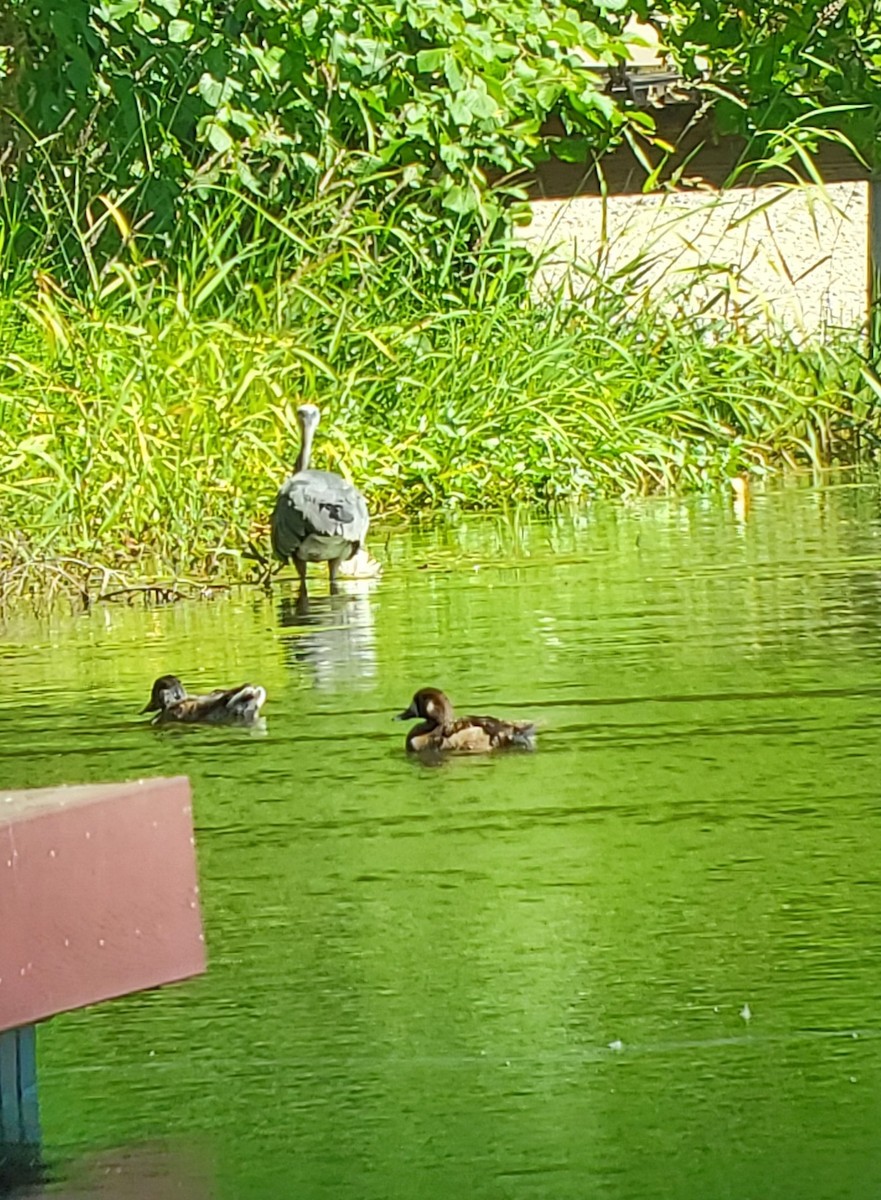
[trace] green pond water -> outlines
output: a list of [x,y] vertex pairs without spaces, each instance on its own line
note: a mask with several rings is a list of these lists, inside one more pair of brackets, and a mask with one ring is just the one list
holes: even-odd
[[[664,1200],[820,1200],[881,1195],[881,491],[878,480],[843,478],[827,487],[794,482],[755,494],[747,516],[722,498],[595,506],[574,517],[474,518],[432,529],[377,534],[371,547],[387,568],[380,584],[331,601],[318,575],[309,615],[297,615],[292,582],[164,608],[101,607],[84,616],[10,617],[0,628],[0,788],[184,774],[192,780],[209,972],[197,980],[52,1019],[39,1029],[40,1115],[56,1195],[221,1198]],[[390,722],[419,685],[443,686],[460,709],[540,721],[538,752],[422,765],[404,755],[405,726]],[[266,735],[219,729],[155,731],[139,715],[154,676],[176,671],[193,690],[254,680],[268,689]]]

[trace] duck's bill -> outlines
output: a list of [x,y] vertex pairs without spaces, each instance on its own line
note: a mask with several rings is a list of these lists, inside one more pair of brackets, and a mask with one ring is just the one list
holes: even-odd
[[411,704],[406,710],[396,715],[392,719],[397,721],[402,720],[415,719],[419,714],[414,710],[414,706]]
[[143,714],[151,712],[158,711],[159,706],[156,702],[151,700],[144,708],[140,710],[140,714]]

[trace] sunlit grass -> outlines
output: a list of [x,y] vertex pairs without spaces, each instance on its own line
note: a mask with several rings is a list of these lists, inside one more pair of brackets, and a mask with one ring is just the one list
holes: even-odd
[[732,474],[847,459],[878,434],[869,417],[874,383],[853,347],[797,347],[788,338],[634,299],[637,281],[596,279],[577,302],[531,298],[529,266],[521,250],[491,251],[428,268],[404,236],[367,211],[328,196],[282,224],[252,205],[222,195],[162,262],[139,253],[136,234],[105,204],[100,234],[114,230],[122,238],[116,255],[94,257],[95,230],[82,237],[86,269],[77,285],[67,259],[53,262],[46,237],[33,282],[16,269],[0,301],[0,535],[11,539],[26,530],[30,556],[67,555],[148,576],[163,572],[214,575],[250,568],[239,556],[249,542],[266,545],[266,519],[278,486],[296,456],[295,407],[308,398],[325,411],[315,460],[356,480],[376,514],[413,514],[442,508],[481,509],[716,485]]

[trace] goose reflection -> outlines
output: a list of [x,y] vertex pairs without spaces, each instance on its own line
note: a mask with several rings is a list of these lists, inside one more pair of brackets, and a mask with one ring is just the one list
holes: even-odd
[[283,597],[278,606],[278,621],[282,629],[293,631],[281,636],[285,665],[294,668],[309,667],[312,671],[315,688],[331,689],[342,684],[349,686],[354,682],[373,680],[377,671],[372,605],[367,594],[369,586],[366,582],[362,585],[347,584],[346,594],[310,599],[307,610],[295,598]]

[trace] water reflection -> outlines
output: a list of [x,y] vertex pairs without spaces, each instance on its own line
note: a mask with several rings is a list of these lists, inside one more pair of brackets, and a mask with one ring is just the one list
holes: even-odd
[[32,1189],[46,1182],[51,1174],[43,1161],[42,1150],[38,1143],[22,1141],[7,1141],[0,1134],[0,1197],[20,1197],[38,1195]]
[[56,1164],[52,1173],[60,1177],[45,1189],[29,1189],[13,1193],[22,1200],[120,1200],[166,1200],[173,1195],[192,1200],[212,1200],[217,1195],[210,1153],[207,1146],[191,1140],[170,1139],[151,1143],[143,1143],[111,1149],[80,1158],[73,1162]]
[[[383,554],[386,575],[370,595],[314,597],[302,614],[289,590],[233,593],[210,604],[6,627],[0,773],[6,787],[177,772],[191,775],[210,967],[205,979],[60,1017],[41,1028],[41,1101],[47,1146],[62,1161],[150,1138],[209,1139],[214,1158],[193,1184],[239,1200],[303,1194],[313,1200],[388,1200],[388,1196],[653,1200],[759,1196],[764,1200],[825,1200],[881,1194],[875,1098],[881,1087],[877,952],[881,831],[877,764],[881,717],[881,528],[877,485],[756,489],[745,521],[728,495],[591,507],[586,514],[455,520],[441,527],[395,532]],[[394,715],[418,685],[440,685],[466,710],[542,722],[537,754],[453,761],[442,771],[409,762]],[[267,687],[268,737],[150,737],[131,720],[151,679],[178,664],[194,683],[252,678]]]
[[377,670],[373,609],[370,591],[374,585],[345,583],[339,594],[316,598],[310,596],[308,606],[289,596],[282,597],[277,606],[278,623],[281,629],[293,631],[280,636],[286,666],[296,668],[309,666],[315,687],[320,690],[330,690],[352,684],[363,685],[373,679]]

